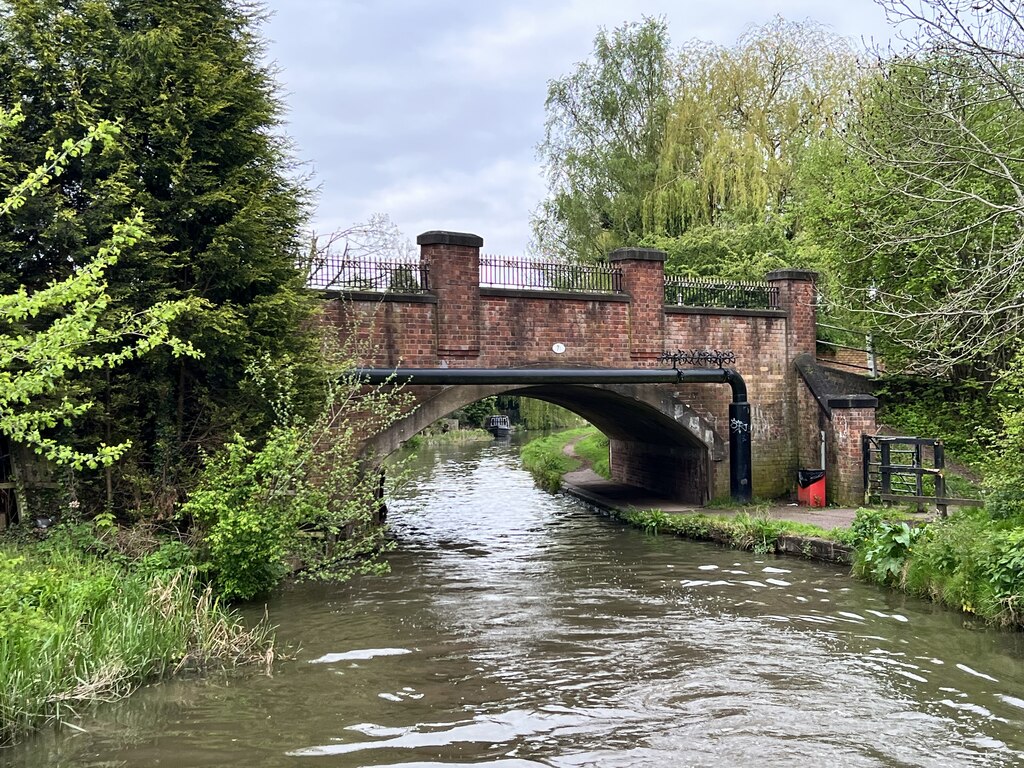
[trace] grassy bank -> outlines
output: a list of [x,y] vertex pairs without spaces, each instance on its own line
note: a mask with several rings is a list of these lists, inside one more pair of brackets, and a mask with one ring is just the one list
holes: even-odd
[[610,479],[608,438],[595,428],[589,427],[589,433],[584,435],[573,447],[573,452],[597,474],[606,479]]
[[866,511],[859,513],[854,571],[869,580],[976,615],[992,625],[1024,628],[1024,519],[994,519],[985,509],[965,509],[916,528],[888,518],[888,511]]
[[521,449],[521,458],[523,465],[533,476],[539,487],[553,493],[560,489],[563,475],[581,467],[581,461],[565,453],[564,448],[572,441],[577,440],[591,433],[594,428],[586,427],[556,433],[530,441]]
[[[550,492],[560,490],[562,478],[566,473],[574,471],[585,464],[602,477],[610,478],[608,462],[608,439],[594,427],[588,426],[559,432],[530,441],[522,448],[521,457],[523,465],[534,477],[539,486]],[[566,453],[566,447],[573,443],[572,452]]]
[[[761,554],[790,551],[785,539],[814,539],[848,546],[851,542],[850,532],[845,529],[825,529],[814,525],[770,518],[755,509],[749,512],[741,512],[733,516],[698,513],[683,514],[663,512],[659,510],[635,510],[612,512],[617,518],[641,528],[650,533],[666,533],[700,541],[710,541]],[[809,547],[804,554],[810,555]]]
[[272,660],[272,636],[265,624],[249,630],[212,598],[209,590],[197,586],[194,569],[178,563],[182,549],[172,544],[157,548],[130,567],[114,557],[84,551],[68,532],[59,531],[47,541],[0,540],[0,682],[0,744],[14,741],[35,727],[70,716],[82,705],[122,697],[144,682],[184,671]]

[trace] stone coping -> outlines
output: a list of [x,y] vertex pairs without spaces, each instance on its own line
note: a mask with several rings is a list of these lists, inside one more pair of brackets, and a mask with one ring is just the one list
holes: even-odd
[[433,293],[393,293],[330,291],[319,291],[327,299],[337,299],[353,301],[380,303],[410,303],[435,304],[439,301]]
[[552,300],[604,301],[613,302],[628,303],[632,300],[628,295],[619,293],[589,292],[536,290],[514,288],[480,287],[480,296]]
[[481,248],[483,244],[483,238],[475,234],[449,231],[434,230],[425,232],[417,236],[416,244],[423,245],[448,245],[468,247]]
[[662,262],[666,261],[667,256],[666,252],[657,249],[647,248],[621,248],[613,250],[608,257],[610,262],[615,262],[631,260],[632,261],[641,261]]
[[823,410],[830,418],[834,409],[878,408],[878,399],[869,393],[850,391],[858,385],[869,386],[858,377],[843,374],[825,366],[820,365],[812,355],[805,353],[796,358],[794,362],[800,375]]

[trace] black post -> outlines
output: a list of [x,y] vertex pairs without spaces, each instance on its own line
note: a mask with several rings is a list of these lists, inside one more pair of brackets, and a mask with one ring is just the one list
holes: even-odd
[[[914,467],[918,469],[923,469],[923,453],[921,443],[915,443],[914,450]],[[923,472],[918,472],[916,476],[915,488],[916,496],[923,497],[924,493],[923,480]],[[924,512],[925,508],[922,502],[918,501],[917,506],[918,513]]]
[[881,493],[885,495],[891,495],[891,479],[892,475],[891,458],[891,444],[887,441],[883,440],[880,445],[880,459],[881,465],[880,469],[881,475]]
[[862,465],[863,479],[864,503],[867,504],[870,496],[870,463],[871,449],[870,436],[862,432],[861,438],[862,446]]
[[730,432],[730,494],[735,502],[748,503],[752,501],[751,421],[750,403],[732,401],[729,406]]
[[942,518],[947,517],[948,511],[948,507],[946,503],[947,496],[947,492],[944,473],[945,462],[944,461],[944,444],[940,441],[936,441],[934,447],[934,467],[938,471],[935,478],[935,492],[937,499],[936,506]]

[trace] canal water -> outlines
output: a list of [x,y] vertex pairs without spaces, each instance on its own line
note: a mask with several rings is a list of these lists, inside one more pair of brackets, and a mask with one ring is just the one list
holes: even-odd
[[403,766],[593,767],[690,766],[1024,766],[1024,646],[1021,635],[982,629],[958,614],[853,581],[844,567],[742,553],[637,531],[606,519],[573,500],[540,493],[520,468],[516,446],[488,443],[423,450],[414,458],[410,478],[389,503],[395,539],[390,576],[361,578],[342,586],[303,585],[287,588],[266,607],[293,659],[277,664],[273,676],[235,675],[163,683],[85,714],[76,728],[48,731],[0,755],[0,763],[16,766],[189,766]]

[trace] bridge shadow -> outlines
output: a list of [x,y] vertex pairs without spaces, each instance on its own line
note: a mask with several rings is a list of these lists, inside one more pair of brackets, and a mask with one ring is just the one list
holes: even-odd
[[641,490],[653,497],[690,505],[702,505],[721,492],[721,484],[729,482],[725,471],[717,471],[725,455],[724,442],[713,426],[678,399],[675,387],[625,384],[603,385],[545,385],[521,386],[498,385],[408,386],[418,402],[416,409],[384,432],[367,441],[367,450],[383,459],[408,440],[438,420],[478,400],[497,395],[507,395],[534,398],[560,406],[578,415],[601,431],[609,439],[609,468],[615,482]]

